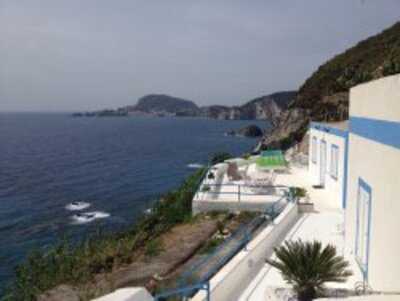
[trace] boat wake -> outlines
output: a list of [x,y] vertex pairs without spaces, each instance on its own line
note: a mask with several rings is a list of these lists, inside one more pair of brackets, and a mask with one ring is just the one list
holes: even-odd
[[91,204],[87,202],[75,201],[74,201],[65,206],[65,209],[71,211],[79,211],[90,207],[91,205]]
[[203,167],[204,166],[203,164],[195,163],[190,163],[192,164],[188,164],[187,167],[191,169],[198,169]]
[[94,220],[107,218],[111,215],[110,214],[105,212],[99,211],[94,211],[92,212],[78,213],[76,214],[71,217],[72,221],[72,224],[76,225],[89,223],[94,221]]

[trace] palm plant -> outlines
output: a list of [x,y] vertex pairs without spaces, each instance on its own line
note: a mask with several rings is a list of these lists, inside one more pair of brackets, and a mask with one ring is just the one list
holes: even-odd
[[267,260],[267,263],[276,268],[282,273],[284,280],[292,286],[297,295],[298,301],[307,301],[315,299],[319,295],[323,293],[324,289],[324,283],[329,282],[345,282],[348,277],[352,275],[351,271],[347,269],[349,265],[342,256],[338,256],[336,248],[332,245],[328,245],[323,248],[322,243],[317,241],[309,242],[298,241],[286,241],[285,244],[275,249],[277,260]]

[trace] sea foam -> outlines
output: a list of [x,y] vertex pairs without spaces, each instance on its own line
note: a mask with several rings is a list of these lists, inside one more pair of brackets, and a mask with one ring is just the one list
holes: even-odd
[[90,207],[91,205],[91,204],[87,202],[83,202],[79,201],[80,202],[74,202],[70,203],[65,206],[65,209],[71,211],[77,211],[85,209]]
[[89,223],[94,221],[94,220],[107,218],[111,215],[109,213],[100,211],[94,211],[92,212],[87,212],[79,214],[74,215],[71,217],[72,221],[72,224],[76,225]]
[[195,163],[191,163],[186,166],[189,168],[194,169],[198,169],[203,167],[204,166],[203,164]]

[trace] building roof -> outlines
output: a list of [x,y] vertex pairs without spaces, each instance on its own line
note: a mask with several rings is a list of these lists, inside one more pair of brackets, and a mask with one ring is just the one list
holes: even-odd
[[349,127],[349,123],[347,119],[346,121],[336,122],[320,122],[319,124],[332,128],[335,128],[340,130],[347,131]]
[[348,121],[344,121],[340,122],[330,122],[332,123],[326,122],[311,122],[310,127],[311,128],[333,134],[337,136],[346,137],[347,135],[349,126],[348,125]]

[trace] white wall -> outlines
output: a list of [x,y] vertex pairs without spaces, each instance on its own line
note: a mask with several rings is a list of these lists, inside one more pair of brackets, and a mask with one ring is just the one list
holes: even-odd
[[[320,145],[322,139],[326,141],[327,147],[327,152],[326,163],[327,165],[325,177],[325,185],[324,189],[328,192],[326,201],[328,201],[333,207],[342,208],[344,176],[345,144],[345,138],[343,137],[328,133],[324,131],[311,128],[309,138],[309,172],[313,183],[316,185],[320,184]],[[339,147],[338,168],[338,175],[337,179],[332,178],[330,174],[331,158],[331,148],[333,144],[337,145]],[[317,163],[312,163],[312,141],[313,137],[317,137]]]
[[[358,181],[360,177],[371,187],[371,209],[369,253],[369,266],[368,281],[372,289],[383,291],[400,291],[400,200],[400,149],[393,146],[387,145],[350,133],[349,138],[349,152],[348,181],[345,236],[347,249],[354,252],[356,236],[356,228]],[[350,107],[350,116],[360,117],[400,122],[400,75],[386,78],[359,86],[351,90]]]
[[114,292],[104,296],[96,299],[93,299],[93,301],[151,301],[155,300],[153,298],[148,292],[145,288],[141,288],[133,287],[131,288],[125,288],[119,289],[115,291]]
[[383,120],[399,122],[400,118],[400,75],[394,75],[354,87],[350,92],[350,115],[353,116],[371,118]]
[[[266,228],[249,243],[246,249],[241,251],[231,260],[214,276],[210,279],[211,293],[211,301],[229,301],[238,300],[240,296],[265,264],[265,259],[272,255],[274,247],[279,245],[287,233],[297,221],[299,216],[297,204],[290,203],[280,215],[275,219],[274,223]],[[206,300],[206,295],[204,291],[200,291],[190,300],[195,301],[202,301]]]
[[355,245],[356,229],[356,205],[358,190],[358,179],[360,177],[370,185],[372,190],[371,197],[371,221],[370,244],[369,267],[369,282],[373,289],[378,290],[400,290],[400,209],[400,151],[392,147],[380,144],[364,138],[351,134],[349,142],[350,144],[347,204],[346,213],[346,245],[349,249],[354,251]]

